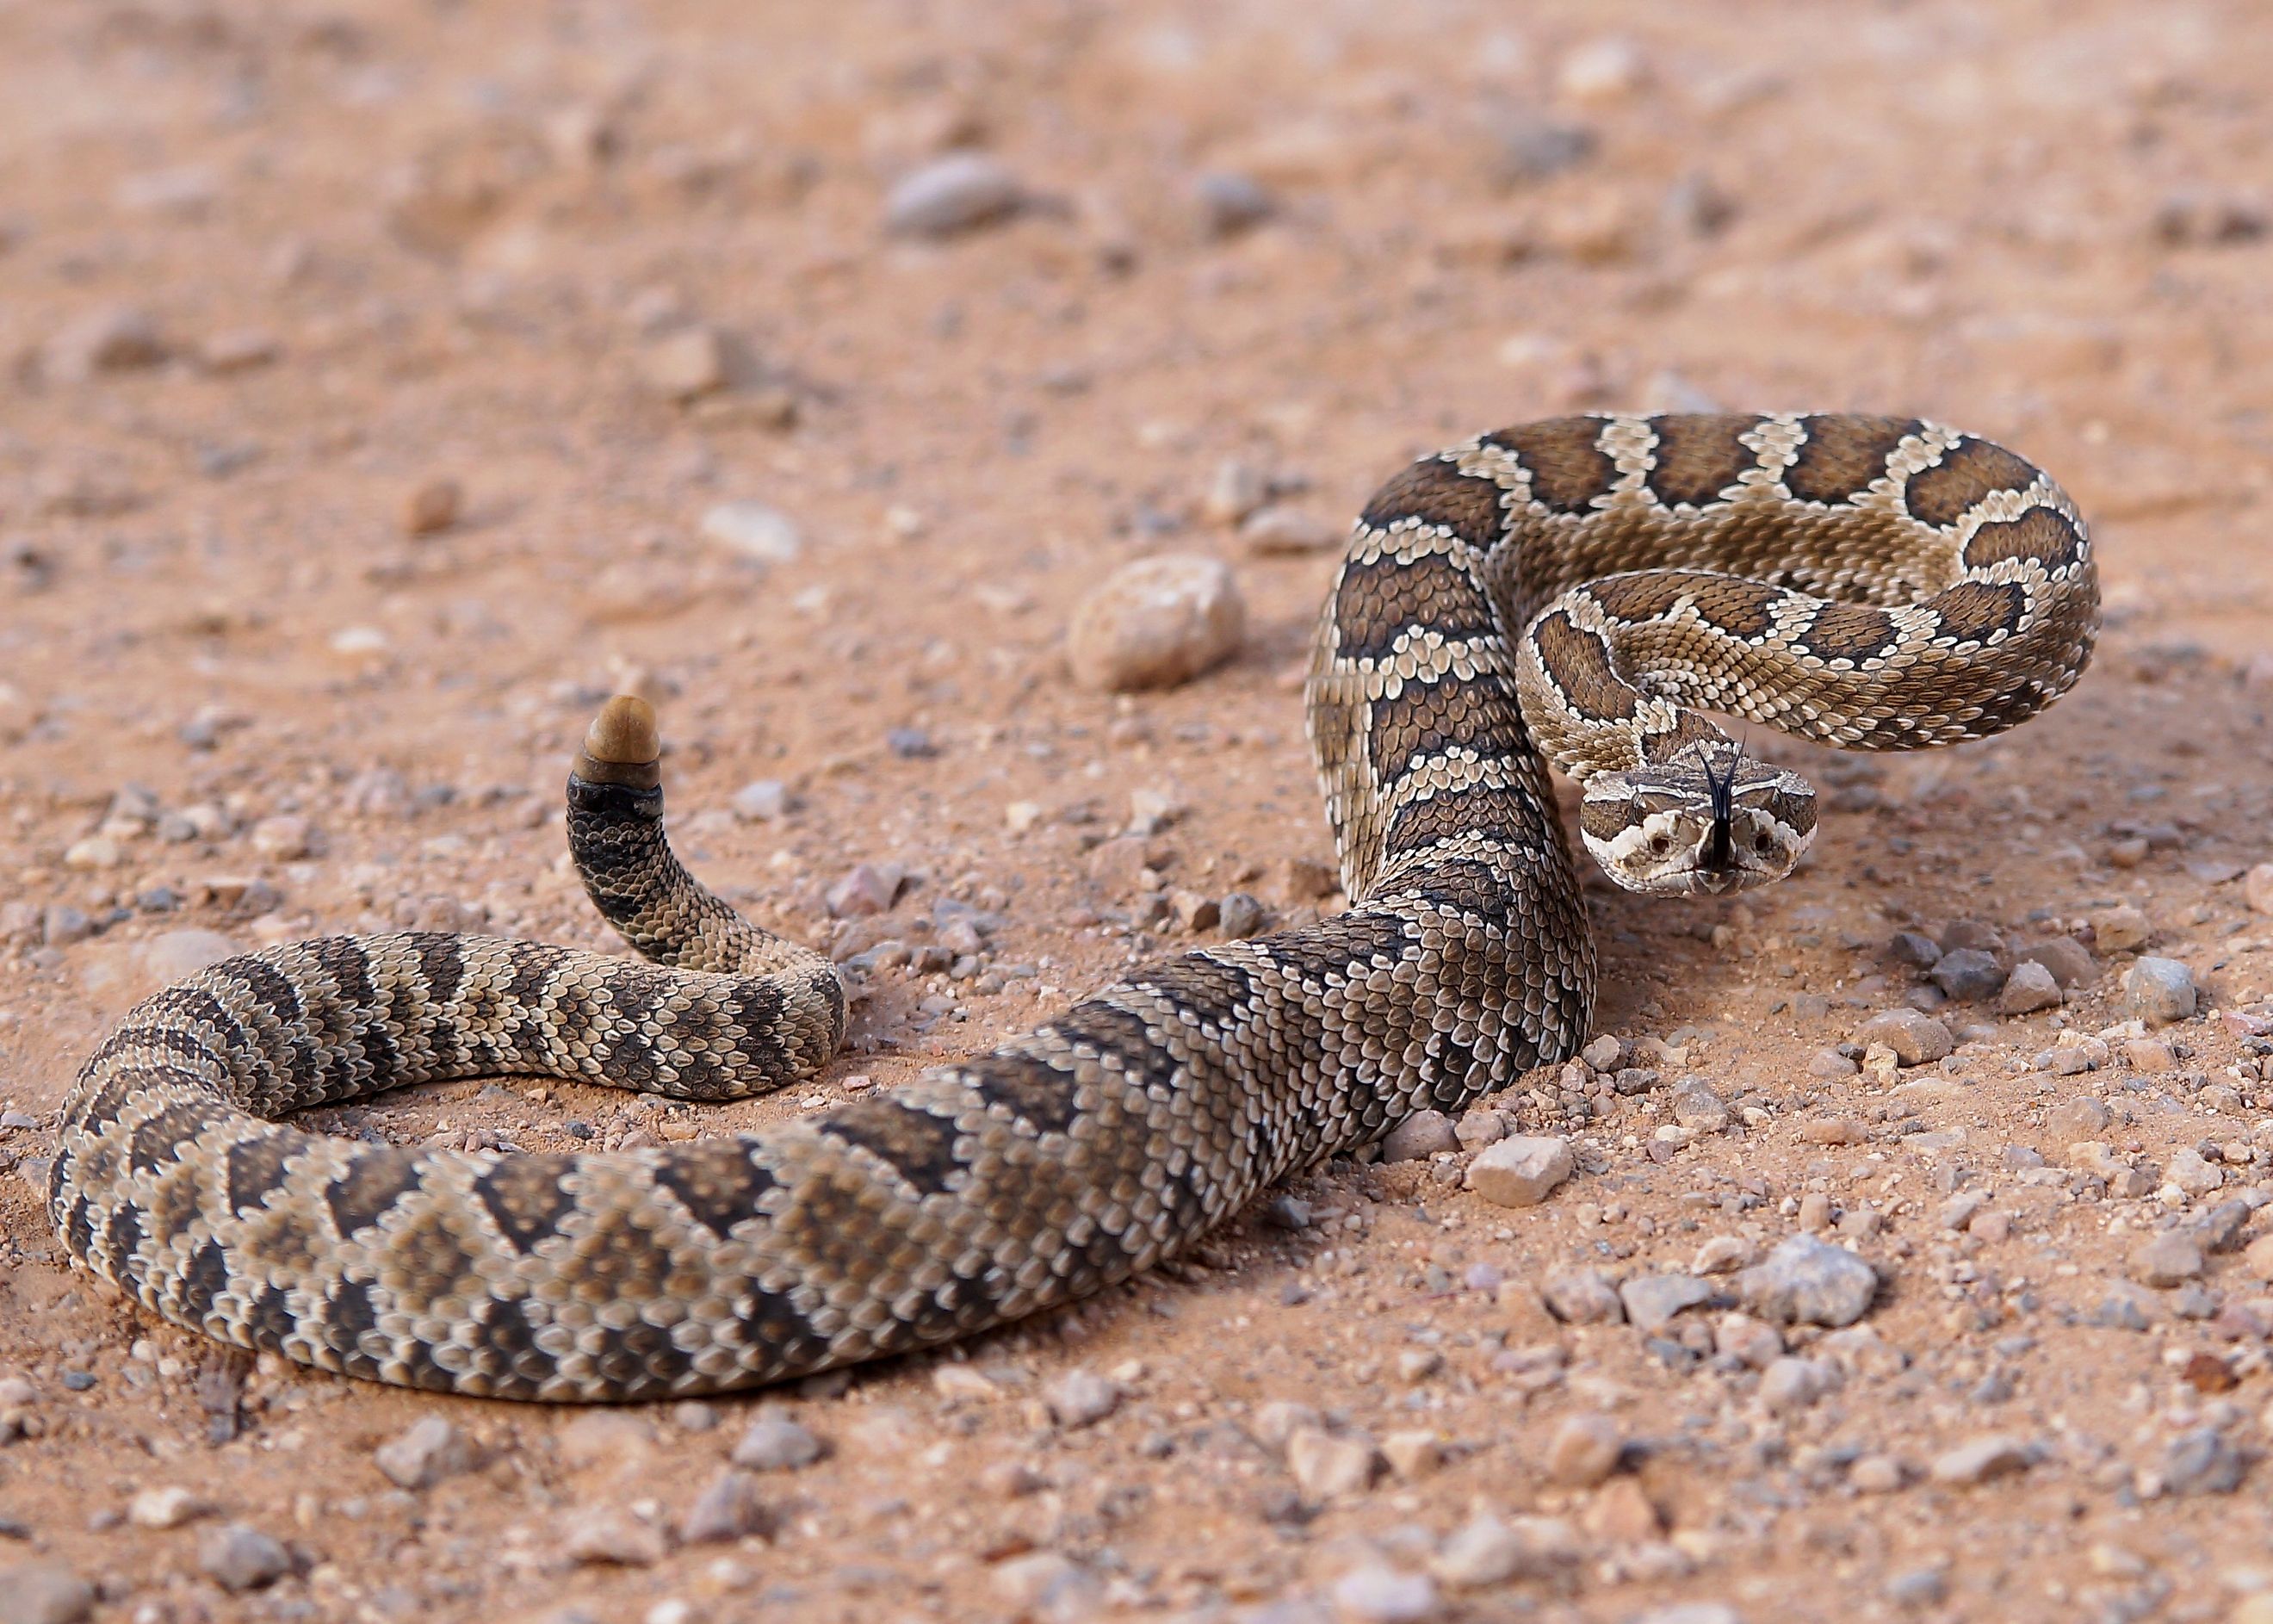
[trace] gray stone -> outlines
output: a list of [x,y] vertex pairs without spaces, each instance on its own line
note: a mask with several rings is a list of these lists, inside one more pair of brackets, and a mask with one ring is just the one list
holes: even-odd
[[1709,1282],[1684,1274],[1664,1274],[1631,1278],[1620,1286],[1619,1294],[1627,1320],[1645,1335],[1655,1335],[1682,1311],[1711,1300],[1714,1289]]
[[1061,1427],[1074,1429],[1088,1426],[1110,1416],[1121,1402],[1121,1390],[1115,1382],[1077,1366],[1050,1384],[1044,1393],[1044,1401],[1054,1420]]
[[746,1470],[729,1468],[719,1473],[690,1506],[680,1523],[680,1538],[686,1544],[725,1543],[769,1532],[772,1520],[761,1500],[759,1477]]
[[1850,1251],[1802,1233],[1782,1241],[1763,1263],[1740,1272],[1735,1279],[1739,1297],[1755,1314],[1774,1323],[1809,1323],[1834,1327],[1852,1324],[1868,1312],[1877,1288],[1877,1275],[1870,1264]]
[[1917,931],[1905,930],[1897,933],[1889,939],[1885,951],[1887,958],[1896,964],[1920,970],[1932,970],[1944,954],[1941,946],[1930,936]]
[[2059,1006],[2063,1000],[2060,989],[2052,971],[2039,962],[2027,961],[2016,965],[1999,991],[1994,1008],[2000,1016],[2021,1016]]
[[1624,1317],[1624,1304],[1617,1287],[1601,1271],[1575,1267],[1551,1273],[1541,1285],[1541,1296],[1550,1312],[1559,1320],[1574,1324],[1618,1323]]
[[66,1567],[57,1563],[40,1561],[0,1568],[0,1624],[80,1624],[93,1613],[95,1598],[94,1588]]
[[2180,1230],[2168,1230],[2151,1236],[2133,1249],[2127,1261],[2132,1278],[2152,1287],[2171,1288],[2201,1277],[2205,1266],[2202,1250],[2194,1237]]
[[1466,1185],[1485,1199],[1502,1207],[1524,1207],[1539,1204],[1574,1170],[1575,1163],[1567,1139],[1512,1135],[1481,1150],[1470,1163],[1466,1177]]
[[1786,1355],[1772,1360],[1763,1371],[1757,1395],[1763,1408],[1770,1414],[1792,1413],[1810,1407],[1842,1385],[1842,1377],[1837,1366],[1828,1362]]
[[653,1567],[668,1554],[668,1542],[663,1531],[616,1507],[603,1505],[586,1507],[570,1516],[566,1524],[563,1549],[571,1560],[583,1564],[641,1568]]
[[906,872],[896,864],[861,864],[857,865],[825,893],[824,903],[832,918],[864,917],[888,912],[895,904],[907,883]]
[[1005,1560],[994,1568],[993,1582],[996,1593],[1023,1619],[1079,1620],[1093,1617],[1102,1595],[1102,1586],[1092,1572],[1063,1553],[1051,1551],[1036,1551]]
[[1206,236],[1219,238],[1231,236],[1266,221],[1276,210],[1277,201],[1269,190],[1249,175],[1234,171],[1213,171],[1201,175],[1194,184],[1193,194],[1201,229]]
[[1727,1105],[1701,1077],[1692,1076],[1682,1078],[1671,1090],[1670,1105],[1676,1124],[1699,1134],[1719,1133],[1727,1128],[1731,1119]]
[[1024,190],[1015,174],[1001,162],[980,153],[964,151],[947,154],[912,170],[892,187],[885,201],[885,228],[893,234],[934,238],[945,237],[998,222],[1014,213],[1024,200]]
[[1884,1587],[1884,1593],[1888,1600],[1903,1608],[1920,1608],[1939,1606],[1946,1600],[1948,1590],[1947,1570],[1939,1567],[1924,1567],[1902,1571],[1889,1577]]
[[753,1423],[735,1447],[730,1458],[735,1465],[759,1471],[801,1469],[819,1460],[824,1452],[823,1441],[797,1422],[780,1417],[764,1417]]
[[1249,938],[1259,933],[1265,926],[1268,917],[1264,905],[1254,895],[1236,891],[1223,897],[1219,905],[1219,929],[1225,937],[1235,940]]
[[1439,1616],[1442,1605],[1434,1582],[1428,1575],[1403,1572],[1378,1563],[1367,1563],[1345,1575],[1332,1588],[1332,1599],[1338,1615],[1354,1624],[1422,1624]]
[[1067,659],[1076,681],[1085,688],[1114,693],[1168,687],[1189,680],[1227,659],[1239,650],[1245,634],[1245,608],[1231,570],[1219,560],[1194,554],[1164,554],[1135,561],[1118,569],[1077,606],[1068,630]]
[[2093,1139],[2108,1128],[2112,1118],[2105,1104],[2093,1096],[2080,1094],[2053,1106],[2047,1115],[2046,1132],[2057,1145],[2064,1146]]
[[1424,1109],[1407,1116],[1382,1142],[1383,1160],[1388,1163],[1428,1159],[1436,1154],[1455,1152],[1459,1147],[1459,1139],[1452,1119],[1440,1111]]
[[2088,984],[2097,979],[2100,969],[2091,951],[2071,936],[2059,936],[2022,947],[2014,953],[2014,966],[2035,962],[2049,972],[2059,987],[2065,989]]
[[424,1490],[449,1477],[470,1470],[473,1461],[471,1447],[455,1426],[441,1417],[430,1415],[374,1451],[374,1462],[383,1474],[400,1487],[409,1490]]
[[1589,1041],[1581,1052],[1581,1057],[1591,1069],[1600,1072],[1613,1072],[1620,1066],[1625,1056],[1625,1046],[1620,1039],[1612,1034],[1602,1034]]
[[1582,1552],[1578,1536],[1572,1525],[1559,1517],[1522,1516],[1505,1521],[1482,1513],[1448,1537],[1437,1557],[1433,1568],[1438,1580],[1457,1589],[1485,1589],[1516,1578],[1543,1577],[1577,1564]]
[[787,814],[789,799],[786,786],[778,779],[762,779],[746,784],[730,798],[730,808],[738,818],[746,822],[776,822]]
[[1962,948],[1942,955],[1931,970],[1931,979],[1950,1000],[1970,1003],[1978,1002],[1994,996],[2007,979],[1995,956],[1977,948]]
[[1884,1011],[1862,1023],[1853,1038],[1860,1045],[1884,1044],[1905,1067],[1938,1061],[1953,1052],[1954,1041],[1947,1026],[1932,1017],[1913,1009],[1899,1008]]
[[2123,977],[2123,1014],[2155,1026],[2192,1018],[2197,1009],[2198,991],[2192,971],[2184,964],[2170,959],[2149,956],[2138,959]]
[[1929,1474],[1936,1483],[1952,1485],[1971,1485],[2025,1470],[2036,1459],[2035,1450],[2026,1440],[2009,1435],[1990,1435],[1972,1440],[1934,1458]]
[[1731,1605],[1715,1602],[1688,1602],[1675,1604],[1632,1616],[1631,1624],[1744,1624],[1742,1615]]
[[2188,1431],[2170,1441],[2163,1456],[2162,1473],[2167,1491],[2179,1495],[2230,1494],[2239,1487],[2249,1470],[2247,1458],[2214,1429],[2204,1427]]
[[199,1568],[230,1593],[241,1593],[271,1585],[292,1569],[292,1558],[281,1541],[245,1523],[231,1522],[211,1529],[199,1538],[198,1553]]

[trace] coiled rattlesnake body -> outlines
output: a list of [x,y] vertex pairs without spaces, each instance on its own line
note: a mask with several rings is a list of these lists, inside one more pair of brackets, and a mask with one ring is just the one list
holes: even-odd
[[341,1142],[272,1120],[297,1109],[444,1078],[545,1074],[712,1101],[774,1088],[819,1069],[842,1037],[844,996],[827,960],[750,927],[684,873],[664,840],[653,717],[633,700],[604,710],[569,783],[571,846],[595,902],[651,963],[504,939],[419,934],[305,941],[225,961],[139,1004],[88,1060],[68,1101],[50,1178],[49,1214],[71,1257],[163,1317],[219,1338],[357,1376],[462,1393],[550,1400],[636,1399],[739,1387],[958,1337],[1092,1292],[1172,1254],[1287,1173],[1376,1139],[1417,1108],[1452,1110],[1586,1041],[1595,975],[1585,910],[1547,778],[1549,756],[1584,781],[1582,836],[1619,882],[1644,891],[1718,891],[1782,876],[1814,829],[1804,781],[1742,757],[1700,708],[1859,748],[1908,748],[1990,734],[2040,710],[2081,673],[2097,626],[2096,574],[2083,525],[2056,485],[2002,448],[1917,420],[1774,417],[1564,417],[1491,433],[1411,467],[1368,505],[1321,622],[1309,694],[1309,731],[1352,906],[1317,924],[1154,962],[999,1050],[760,1133],[604,1154],[503,1154]]

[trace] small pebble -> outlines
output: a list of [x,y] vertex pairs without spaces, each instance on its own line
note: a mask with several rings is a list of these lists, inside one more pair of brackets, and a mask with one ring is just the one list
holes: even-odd
[[1826,1361],[1787,1356],[1774,1359],[1762,1372],[1757,1395],[1763,1408],[1770,1414],[1788,1414],[1809,1408],[1840,1385],[1841,1378],[1837,1366]]
[[784,1417],[763,1417],[752,1424],[736,1445],[730,1457],[733,1464],[755,1471],[799,1470],[818,1461],[824,1452],[823,1441],[802,1425]]
[[96,1597],[94,1588],[67,1567],[56,1562],[40,1561],[0,1568],[0,1624],[81,1624],[93,1615]]
[[1382,1460],[1371,1439],[1362,1433],[1335,1434],[1316,1426],[1298,1425],[1287,1436],[1285,1447],[1287,1464],[1299,1493],[1307,1503],[1316,1505],[1360,1493],[1370,1485]]
[[1016,212],[1024,200],[1024,191],[1015,174],[998,161],[975,151],[949,153],[910,172],[890,189],[884,205],[884,224],[895,235],[942,239],[1001,221]]
[[1434,1582],[1428,1575],[1403,1572],[1381,1564],[1366,1564],[1346,1574],[1332,1588],[1332,1600],[1338,1616],[1354,1624],[1424,1624],[1440,1615],[1441,1604]]
[[802,535],[795,521],[778,509],[761,502],[741,499],[716,504],[704,513],[698,527],[702,538],[745,559],[766,564],[785,564],[796,561],[805,550]]
[[2175,1229],[2156,1234],[2133,1248],[2127,1260],[2130,1277],[2144,1284],[2159,1288],[2175,1287],[2202,1276],[2205,1265],[2201,1248],[2192,1237]]
[[1741,1272],[1735,1280],[1739,1297],[1752,1312],[1774,1323],[1804,1323],[1835,1327],[1852,1324],[1868,1312],[1878,1287],[1877,1274],[1870,1264],[1850,1251],[1804,1234],[1793,1236],[1778,1244],[1763,1263]]
[[1541,1296],[1551,1312],[1558,1319],[1572,1325],[1619,1323],[1624,1318],[1624,1304],[1618,1290],[1608,1277],[1594,1269],[1564,1269],[1549,1274],[1541,1285]]
[[1268,913],[1259,899],[1248,892],[1235,891],[1226,895],[1219,900],[1218,927],[1223,936],[1233,940],[1246,939],[1258,934],[1264,927]]
[[679,1525],[680,1540],[690,1545],[725,1543],[769,1531],[772,1521],[760,1492],[760,1479],[751,1471],[729,1468],[719,1473],[689,1507]]
[[2025,1440],[2007,1435],[1989,1435],[1969,1441],[1936,1457],[1928,1470],[1933,1482],[1952,1485],[1972,1485],[2024,1470],[2034,1462],[2034,1451]]
[[1512,1135],[1484,1148],[1470,1162],[1466,1177],[1467,1186],[1486,1200],[1503,1207],[1525,1207],[1540,1204],[1574,1171],[1575,1163],[1567,1139]]
[[1664,1274],[1638,1276],[1625,1282],[1618,1289],[1627,1321],[1646,1336],[1655,1335],[1683,1311],[1710,1300],[1715,1290],[1708,1282],[1688,1274]]
[[1998,992],[1994,1007],[1998,1014],[2007,1016],[2025,1015],[2059,1006],[2063,1001],[2059,987],[2052,972],[2039,962],[2025,961],[2015,966]]
[[446,530],[457,523],[462,511],[463,492],[457,480],[437,477],[421,482],[406,493],[400,514],[401,527],[407,537],[424,538]]
[[2134,962],[2123,978],[2122,1014],[2156,1026],[2189,1019],[2195,1013],[2199,996],[2192,970],[2179,960],[2144,956]]
[[473,1463],[471,1447],[457,1428],[446,1418],[429,1416],[374,1450],[374,1462],[384,1475],[401,1488],[416,1491],[430,1488],[446,1478],[470,1470]]
[[191,1490],[176,1485],[139,1491],[131,1497],[127,1508],[127,1521],[134,1527],[150,1530],[169,1530],[212,1514],[214,1507]]
[[276,1582],[292,1568],[291,1556],[283,1545],[268,1534],[241,1522],[227,1522],[206,1531],[199,1541],[198,1560],[200,1570],[232,1594],[261,1589]]
[[655,1566],[668,1554],[668,1542],[662,1531],[622,1509],[604,1505],[586,1507],[568,1517],[563,1547],[568,1559],[581,1564],[643,1568]]
[[1193,195],[1200,228],[1204,236],[1219,238],[1233,236],[1268,220],[1276,210],[1276,200],[1267,188],[1249,175],[1234,171],[1213,171],[1201,175],[1194,184]]
[[1054,1423],[1069,1430],[1088,1426],[1110,1416],[1121,1402],[1121,1389],[1116,1382],[1077,1366],[1050,1384],[1044,1393],[1044,1401]]
[[1917,1010],[1900,1008],[1881,1012],[1863,1023],[1855,1034],[1854,1041],[1865,1047],[1881,1043],[1890,1049],[1904,1067],[1935,1062],[1949,1055],[1955,1046],[1948,1027],[1939,1020]]
[[1076,609],[1067,635],[1067,659],[1076,681],[1086,688],[1118,692],[1174,686],[1203,673],[1236,653],[1244,637],[1245,607],[1229,568],[1215,560],[1191,554],[1165,554],[1137,560],[1116,570]]
[[1624,1437],[1614,1420],[1599,1413],[1568,1416],[1557,1425],[1550,1436],[1542,1460],[1542,1468],[1551,1481],[1567,1487],[1591,1487],[1607,1479],[1616,1469],[1624,1447]]

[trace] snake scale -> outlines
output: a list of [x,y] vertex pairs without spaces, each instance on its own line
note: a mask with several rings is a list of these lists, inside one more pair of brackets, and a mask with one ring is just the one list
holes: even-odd
[[601,711],[568,781],[570,849],[593,900],[647,963],[514,939],[420,933],[307,940],[223,961],[139,1003],[87,1060],[67,1101],[52,1168],[49,1213],[71,1258],[160,1316],[211,1336],[355,1376],[458,1393],[551,1401],[631,1400],[736,1388],[965,1336],[1127,1280],[1195,1240],[1288,1173],[1375,1140],[1418,1108],[1452,1111],[1586,1041],[1596,976],[1579,883],[1548,778],[1550,757],[1581,782],[1580,835],[1617,882],[1641,891],[1716,892],[1781,877],[1814,832],[1805,780],[1743,755],[1705,710],[1867,750],[1980,738],[2028,718],[2080,675],[2097,631],[2097,574],[2084,526],[2060,488],[2010,451],[1924,421],[1866,416],[1707,416],[1557,417],[1486,434],[1413,465],[1380,490],[1357,522],[1317,635],[1307,719],[1350,906],[1310,924],[1152,961],[1001,1049],[759,1132],[603,1154],[503,1154],[341,1140],[274,1120],[296,1109],[438,1079],[537,1074],[711,1101],[772,1089],[821,1069],[843,1035],[845,997],[828,960],[750,926],[686,873],[665,844],[653,713],[621,697]]

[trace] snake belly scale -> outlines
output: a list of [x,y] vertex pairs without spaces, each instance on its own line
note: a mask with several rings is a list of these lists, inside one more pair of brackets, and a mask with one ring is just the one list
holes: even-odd
[[1415,1109],[1454,1110],[1586,1041],[1596,976],[1580,887],[1549,781],[1549,758],[1582,782],[1582,837],[1619,882],[1642,891],[1708,891],[1781,877],[1814,830],[1805,782],[1741,756],[1706,710],[1859,749],[1912,748],[1991,734],[2042,709],[2082,673],[2098,624],[2095,568],[2084,525],[2059,487],[2010,451],[1921,420],[1823,415],[1564,417],[1492,432],[1413,465],[1381,490],[1360,518],[1318,628],[1307,720],[1351,906],[1313,924],[1152,962],[997,1050],[760,1132],[604,1154],[488,1153],[339,1140],[276,1119],[404,1085],[501,1074],[569,1078],[703,1101],[743,1096],[814,1074],[843,1036],[845,998],[829,963],[746,923],[681,868],[664,839],[654,716],[636,700],[609,702],[568,780],[570,847],[594,902],[642,956],[639,961],[517,940],[424,933],[307,940],[223,961],[138,1004],[88,1058],[65,1104],[48,1207],[70,1257],[157,1315],[213,1337],[359,1377],[472,1395],[561,1401],[639,1399],[731,1389],[955,1339],[1093,1293],[1177,1252],[1289,1173],[1377,1139]]

